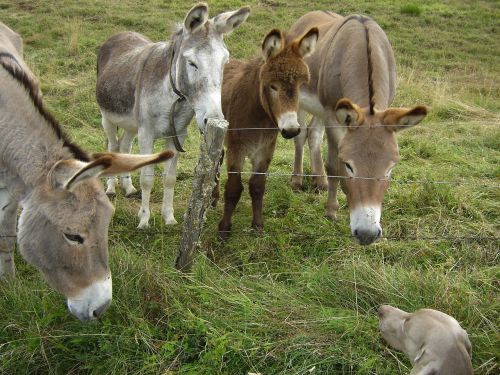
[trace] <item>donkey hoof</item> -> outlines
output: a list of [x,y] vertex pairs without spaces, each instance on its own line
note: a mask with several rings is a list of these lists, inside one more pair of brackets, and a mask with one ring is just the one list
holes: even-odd
[[138,193],[137,188],[136,190],[133,186],[131,189],[127,189],[124,196],[129,197]]
[[230,232],[228,231],[218,231],[218,237],[221,242],[226,242],[226,241],[229,237],[230,236]]
[[318,183],[313,183],[313,192],[318,194],[320,193],[328,190],[328,185],[329,184],[320,182]]
[[252,224],[251,229],[258,235],[262,235],[264,232],[263,224]]
[[293,182],[292,180],[291,185],[291,187],[294,192],[300,192],[304,189],[303,188],[302,182]]
[[337,221],[338,219],[336,210],[335,212],[328,212],[328,210],[325,214],[325,217],[330,220],[333,221]]
[[114,196],[116,195],[116,191],[115,188],[109,188],[106,190],[106,194],[109,196]]
[[137,227],[139,229],[145,229],[149,228],[149,223],[146,219],[144,222],[142,219]]
[[165,217],[165,224],[168,225],[174,225],[178,223],[174,217],[172,216],[170,217]]

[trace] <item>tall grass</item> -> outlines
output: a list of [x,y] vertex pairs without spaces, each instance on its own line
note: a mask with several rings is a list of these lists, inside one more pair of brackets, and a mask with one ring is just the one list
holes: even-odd
[[[399,82],[395,106],[429,105],[432,111],[424,123],[399,135],[401,161],[394,171],[394,179],[465,181],[446,185],[393,183],[385,199],[382,222],[386,236],[404,238],[384,240],[366,248],[356,245],[351,238],[345,197],[340,193],[339,221],[334,224],[322,216],[326,196],[308,191],[293,194],[286,177],[269,177],[264,206],[265,232],[259,236],[250,230],[251,204],[246,190],[234,215],[233,234],[225,245],[217,241],[216,230],[223,208],[209,210],[200,253],[190,275],[181,275],[172,268],[179,242],[181,226],[165,226],[160,215],[162,192],[157,180],[152,200],[152,229],[137,232],[139,198],[125,198],[120,192],[114,200],[116,210],[110,230],[110,259],[114,282],[113,303],[101,320],[83,325],[68,314],[62,297],[50,289],[37,272],[17,256],[18,279],[0,284],[0,374],[248,374],[406,374],[412,368],[406,356],[387,347],[379,335],[374,308],[385,302],[410,311],[423,307],[441,310],[457,318],[470,335],[473,347],[473,363],[477,374],[497,374],[499,345],[498,242],[484,238],[499,236],[500,80],[500,41],[494,35],[500,12],[494,1],[425,1],[418,4],[418,17],[409,16],[397,2],[383,1],[258,1],[251,1],[252,14],[246,23],[225,40],[233,57],[242,58],[255,54],[265,33],[275,27],[285,28],[310,9],[328,9],[344,14],[361,13],[370,15],[382,25],[394,47],[398,64]],[[121,30],[136,30],[155,40],[167,39],[172,22],[181,20],[191,3],[154,0],[149,2],[72,0],[27,2],[0,0],[0,19],[21,33],[25,40],[25,59],[41,79],[45,101],[73,137],[92,152],[106,148],[94,95],[96,50],[110,35]],[[199,134],[193,125],[185,147],[189,151],[181,157],[175,196],[176,219],[181,222],[190,192],[192,171],[197,158]],[[290,172],[294,153],[291,142],[280,139],[270,171]],[[211,14],[240,6],[240,2],[229,0],[211,3]]]

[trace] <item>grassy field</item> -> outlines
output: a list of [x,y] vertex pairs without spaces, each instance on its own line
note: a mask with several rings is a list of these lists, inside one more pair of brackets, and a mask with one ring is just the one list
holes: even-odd
[[[385,29],[395,50],[399,78],[395,106],[427,105],[432,109],[427,121],[399,136],[402,160],[393,173],[393,179],[460,181],[454,184],[392,184],[386,197],[382,219],[386,236],[400,238],[383,240],[369,247],[360,247],[349,237],[349,215],[342,193],[338,224],[323,218],[325,196],[306,191],[295,195],[288,185],[288,177],[269,177],[265,202],[265,234],[258,236],[250,231],[251,209],[247,187],[235,215],[232,238],[222,246],[215,237],[222,206],[209,212],[201,250],[190,275],[182,276],[172,268],[179,242],[181,225],[165,227],[160,216],[162,191],[158,180],[152,200],[152,229],[137,232],[139,198],[128,199],[119,194],[114,200],[116,211],[110,230],[110,259],[114,282],[113,304],[101,320],[83,325],[67,313],[63,297],[50,289],[37,272],[17,255],[18,279],[0,285],[0,374],[248,374],[408,374],[412,365],[403,354],[388,348],[379,335],[375,307],[385,302],[410,311],[424,307],[435,308],[454,316],[468,332],[473,346],[473,364],[477,374],[499,373],[499,256],[500,169],[500,9],[497,1],[323,1],[275,0],[240,2],[225,0],[211,3],[211,15],[249,3],[253,11],[245,24],[225,40],[233,57],[244,58],[255,54],[265,33],[273,27],[285,28],[308,10],[327,9],[343,14],[359,13],[370,15]],[[173,21],[180,21],[192,4],[185,1],[120,1],[64,0],[14,1],[0,0],[0,19],[22,34],[25,40],[25,59],[41,79],[45,102],[75,140],[92,152],[106,148],[95,98],[96,50],[110,35],[121,30],[137,30],[158,41],[168,38]],[[191,187],[191,175],[197,159],[199,136],[193,125],[180,163],[175,205],[177,220],[181,222]],[[294,144],[280,139],[270,171],[290,173]]]

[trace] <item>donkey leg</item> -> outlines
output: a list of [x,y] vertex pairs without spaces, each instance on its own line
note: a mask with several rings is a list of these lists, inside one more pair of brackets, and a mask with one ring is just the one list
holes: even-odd
[[303,161],[304,147],[308,134],[307,124],[305,122],[305,118],[306,112],[302,110],[299,110],[298,115],[298,121],[301,127],[301,131],[294,139],[294,143],[295,147],[293,176],[291,178],[291,185],[293,190],[297,191],[301,189],[303,184]]
[[15,247],[16,237],[16,221],[18,204],[10,195],[6,189],[0,189],[0,278],[5,277],[15,277],[15,271],[13,255]]
[[313,175],[313,186],[316,191],[327,191],[328,185],[324,165],[321,153],[321,148],[325,129],[322,120],[314,116],[308,129],[308,143],[310,151],[311,171]]
[[263,173],[267,172],[271,161],[274,150],[274,145],[273,148],[266,153],[264,157],[261,156],[256,159],[252,160],[253,168],[253,172],[258,174],[253,174],[249,181],[249,187],[252,204],[253,216],[252,227],[259,232],[262,232],[263,228],[263,217],[262,210],[267,176]]
[[[117,126],[112,123],[102,114],[102,126],[106,134],[108,141],[108,151],[113,152],[118,152],[119,148],[119,141],[117,135]],[[106,194],[111,195],[116,195],[116,186],[118,182],[118,177],[112,177],[107,179],[107,187]]]
[[[136,134],[135,132],[131,132],[124,129],[124,132],[120,142],[120,153],[131,153],[132,142]],[[131,177],[130,172],[121,176],[120,177],[122,186],[125,191],[125,196],[129,196],[136,193],[137,189],[133,186]]]
[[235,208],[241,196],[243,190],[243,186],[241,176],[241,172],[244,160],[244,156],[237,152],[235,156],[230,148],[227,151],[227,164],[228,178],[225,186],[224,199],[224,212],[223,217],[219,223],[219,238],[225,241],[230,234],[231,226],[231,218]]
[[[339,175],[338,164],[338,153],[337,138],[338,138],[335,134],[335,128],[328,128],[326,130],[328,145],[328,151],[326,167],[327,168],[328,176],[335,176]],[[334,177],[328,177],[328,199],[327,197],[325,216],[333,220],[337,220],[337,214],[339,206],[337,196],[337,190],[339,182],[339,179]]]
[[[154,166],[148,165],[141,169],[141,173],[140,180],[142,197],[140,211],[139,209],[138,216],[140,220],[138,228],[146,228],[149,226],[150,210],[150,205],[149,207],[151,192],[154,181]],[[140,152],[142,154],[152,154],[153,146],[154,141],[151,135],[143,133],[140,130],[138,135]]]
[[178,157],[178,153],[174,157],[164,162],[163,186],[164,190],[163,194],[162,213],[166,224],[171,225],[178,224],[174,216],[173,200],[174,196],[174,188],[176,181],[176,173]]

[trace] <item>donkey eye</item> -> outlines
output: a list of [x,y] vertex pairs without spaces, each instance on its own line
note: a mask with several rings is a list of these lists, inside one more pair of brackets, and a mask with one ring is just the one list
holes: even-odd
[[270,89],[276,92],[278,91],[278,88],[274,85],[270,85],[270,87],[269,85]]
[[346,162],[344,163],[347,170],[353,174],[354,174],[354,171],[352,167],[349,163]]
[[65,238],[71,242],[75,242],[83,245],[84,241],[83,237],[77,234],[72,234],[64,233]]
[[190,61],[187,63],[192,67],[196,69],[198,69],[198,67],[194,62]]

